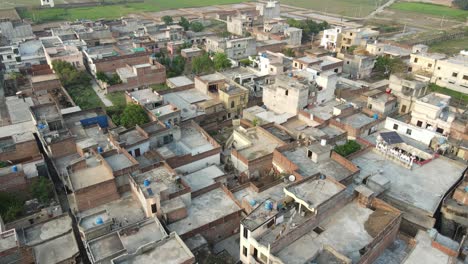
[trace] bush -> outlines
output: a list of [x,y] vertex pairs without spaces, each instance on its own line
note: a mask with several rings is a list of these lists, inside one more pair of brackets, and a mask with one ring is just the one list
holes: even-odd
[[53,185],[52,183],[47,177],[39,176],[37,181],[33,182],[31,186],[31,192],[35,198],[36,198],[42,203],[48,203],[53,196]]
[[348,156],[353,153],[360,150],[361,149],[361,145],[355,141],[353,140],[348,140],[344,145],[340,145],[335,147],[334,150],[336,152],[342,156],[344,157]]
[[204,27],[202,23],[198,22],[192,22],[190,25],[190,29],[195,32],[199,32],[203,31]]
[[20,214],[23,210],[23,201],[18,198],[16,197],[18,196],[8,193],[4,192],[0,192],[0,214],[5,222],[9,222],[15,220]]
[[252,62],[248,59],[243,59],[239,61],[240,65],[245,66],[250,66]]
[[209,54],[204,54],[204,55],[196,57],[192,60],[192,72],[196,74],[206,74],[212,72],[214,69],[214,64],[213,62],[208,55]]
[[144,109],[139,105],[133,104],[128,104],[124,109],[122,114],[121,115],[119,120],[121,125],[127,128],[129,128],[149,122],[149,118],[146,113]]
[[84,71],[82,70],[78,70],[74,67],[68,62],[57,60],[58,61],[53,61],[52,64],[54,70],[57,74],[63,86],[68,87],[66,86],[79,85],[84,83],[88,83],[91,81],[91,77]]

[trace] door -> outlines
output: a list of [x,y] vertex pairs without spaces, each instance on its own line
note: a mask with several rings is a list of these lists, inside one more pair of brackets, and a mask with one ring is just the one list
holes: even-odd
[[401,111],[402,113],[406,113],[406,105],[402,105]]
[[141,154],[140,149],[138,148],[136,149],[135,150],[135,157],[139,157]]

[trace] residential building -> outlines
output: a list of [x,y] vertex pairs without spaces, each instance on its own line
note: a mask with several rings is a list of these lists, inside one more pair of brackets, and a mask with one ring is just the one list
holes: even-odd
[[414,108],[415,101],[420,98],[427,94],[428,90],[428,84],[429,80],[427,79],[404,75],[404,76],[391,75],[389,79],[390,80],[389,87],[390,92],[397,97],[399,108],[399,113],[404,114],[411,112]]
[[289,26],[284,19],[278,18],[266,20],[262,26],[253,29],[253,33],[257,39],[262,41],[269,40],[275,40],[284,42],[287,46],[295,47],[300,46],[302,41],[302,29],[297,28]]
[[437,62],[446,58],[446,54],[434,53],[412,53],[410,56],[409,67],[409,71],[412,72],[419,74],[427,75],[431,76],[434,72],[436,68],[436,64],[439,63]]
[[203,54],[203,50],[197,47],[191,47],[193,48],[182,49],[181,52],[181,56],[185,58],[189,63],[195,57],[201,56]]
[[337,57],[343,61],[343,73],[347,76],[352,79],[362,79],[370,77],[375,64],[375,56],[370,56],[353,54],[349,54],[339,53]]
[[375,89],[377,90],[371,90],[363,94],[364,97],[367,97],[367,108],[377,113],[385,115],[389,115],[397,111],[398,111],[397,102],[397,98],[388,93],[386,93],[382,91]]
[[221,52],[226,54],[230,59],[237,60],[249,57],[256,54],[256,41],[254,37],[238,38],[229,39],[214,37],[207,37],[205,48],[207,52]]
[[274,18],[279,18],[280,16],[280,5],[279,1],[270,0],[265,3],[259,3],[256,5],[256,9],[259,13],[259,15],[263,17],[266,20]]
[[57,60],[68,62],[73,66],[79,69],[84,69],[84,65],[83,56],[80,50],[75,46],[69,45],[64,44],[60,38],[56,36],[46,37],[40,38],[44,49],[46,59],[48,64],[52,69],[52,62]]
[[368,42],[374,42],[377,38],[379,36],[379,32],[375,30],[368,28],[344,28],[341,33],[341,38],[339,41],[339,50],[344,51],[348,50],[351,46],[360,47],[366,47]]
[[468,55],[459,54],[459,55],[442,60],[438,60],[431,79],[431,82],[443,87],[466,94],[468,94]]
[[276,75],[285,73],[288,70],[290,70],[292,62],[291,58],[287,57],[282,53],[277,52],[277,53],[269,51],[265,51],[260,53],[252,60],[254,68],[259,71],[261,75]]
[[367,52],[372,55],[377,56],[383,56],[393,58],[399,58],[405,60],[409,59],[410,58],[411,50],[408,48],[406,48],[390,44],[375,41],[374,43],[368,43],[365,48]]
[[339,47],[339,41],[341,40],[341,36],[342,28],[340,27],[333,27],[335,28],[325,29],[323,32],[322,38],[320,43],[320,47],[322,47],[330,51],[335,52],[337,51],[337,47]]
[[437,93],[431,93],[420,98],[415,101],[414,107],[411,113],[411,124],[424,128],[435,131],[440,134],[447,135],[450,133],[451,124],[455,118],[454,114],[450,112],[449,105],[451,97],[449,96]]
[[263,99],[265,106],[269,109],[278,113],[290,113],[295,115],[300,110],[307,106],[309,102],[309,96],[311,89],[311,85],[304,81],[301,81],[290,74],[292,76],[286,75],[280,75],[276,76],[274,83],[265,85],[263,87]]
[[256,18],[245,14],[240,14],[237,16],[228,16],[226,21],[227,27],[227,31],[235,35],[240,36],[244,36],[245,33],[251,30],[255,22]]

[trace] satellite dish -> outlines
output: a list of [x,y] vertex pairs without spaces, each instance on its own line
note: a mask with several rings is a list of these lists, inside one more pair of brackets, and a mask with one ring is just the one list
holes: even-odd
[[289,181],[294,182],[296,178],[294,175],[291,175],[288,177]]

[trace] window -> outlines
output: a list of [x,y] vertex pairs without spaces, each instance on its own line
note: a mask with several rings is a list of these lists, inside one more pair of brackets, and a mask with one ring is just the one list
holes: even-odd
[[286,96],[288,96],[288,92],[290,91],[286,90],[285,93]]
[[418,58],[414,58],[414,63],[417,63],[418,62]]
[[346,61],[346,64],[350,64],[350,61]]
[[234,108],[235,106],[235,102],[233,101],[231,101],[231,108]]
[[468,80],[468,75],[464,75],[463,78],[463,80]]
[[156,204],[151,204],[151,209],[152,213],[156,213],[157,212],[157,208]]
[[411,135],[412,131],[411,129],[407,129],[406,132],[407,135]]
[[248,236],[248,228],[247,230],[244,226],[243,231],[244,229],[243,234],[244,238],[246,238],[247,240]]
[[247,249],[244,245],[243,247],[243,255],[246,256],[247,256]]
[[429,62],[428,67],[431,68],[432,66],[431,62],[430,64]]
[[312,151],[308,150],[307,156],[309,157],[307,158],[311,158],[312,156]]
[[457,77],[458,75],[458,73],[454,72],[452,73],[452,77]]
[[443,134],[444,130],[445,129],[439,128],[437,128],[436,131],[437,132],[441,134]]
[[294,66],[297,68],[298,67],[298,63],[296,62],[295,61]]
[[442,67],[437,67],[437,70],[440,70],[441,68]]
[[338,73],[338,68],[333,71],[336,73]]
[[398,128],[398,124],[394,124],[393,127],[394,130],[397,130]]
[[416,125],[419,127],[422,127],[423,122],[418,120]]

